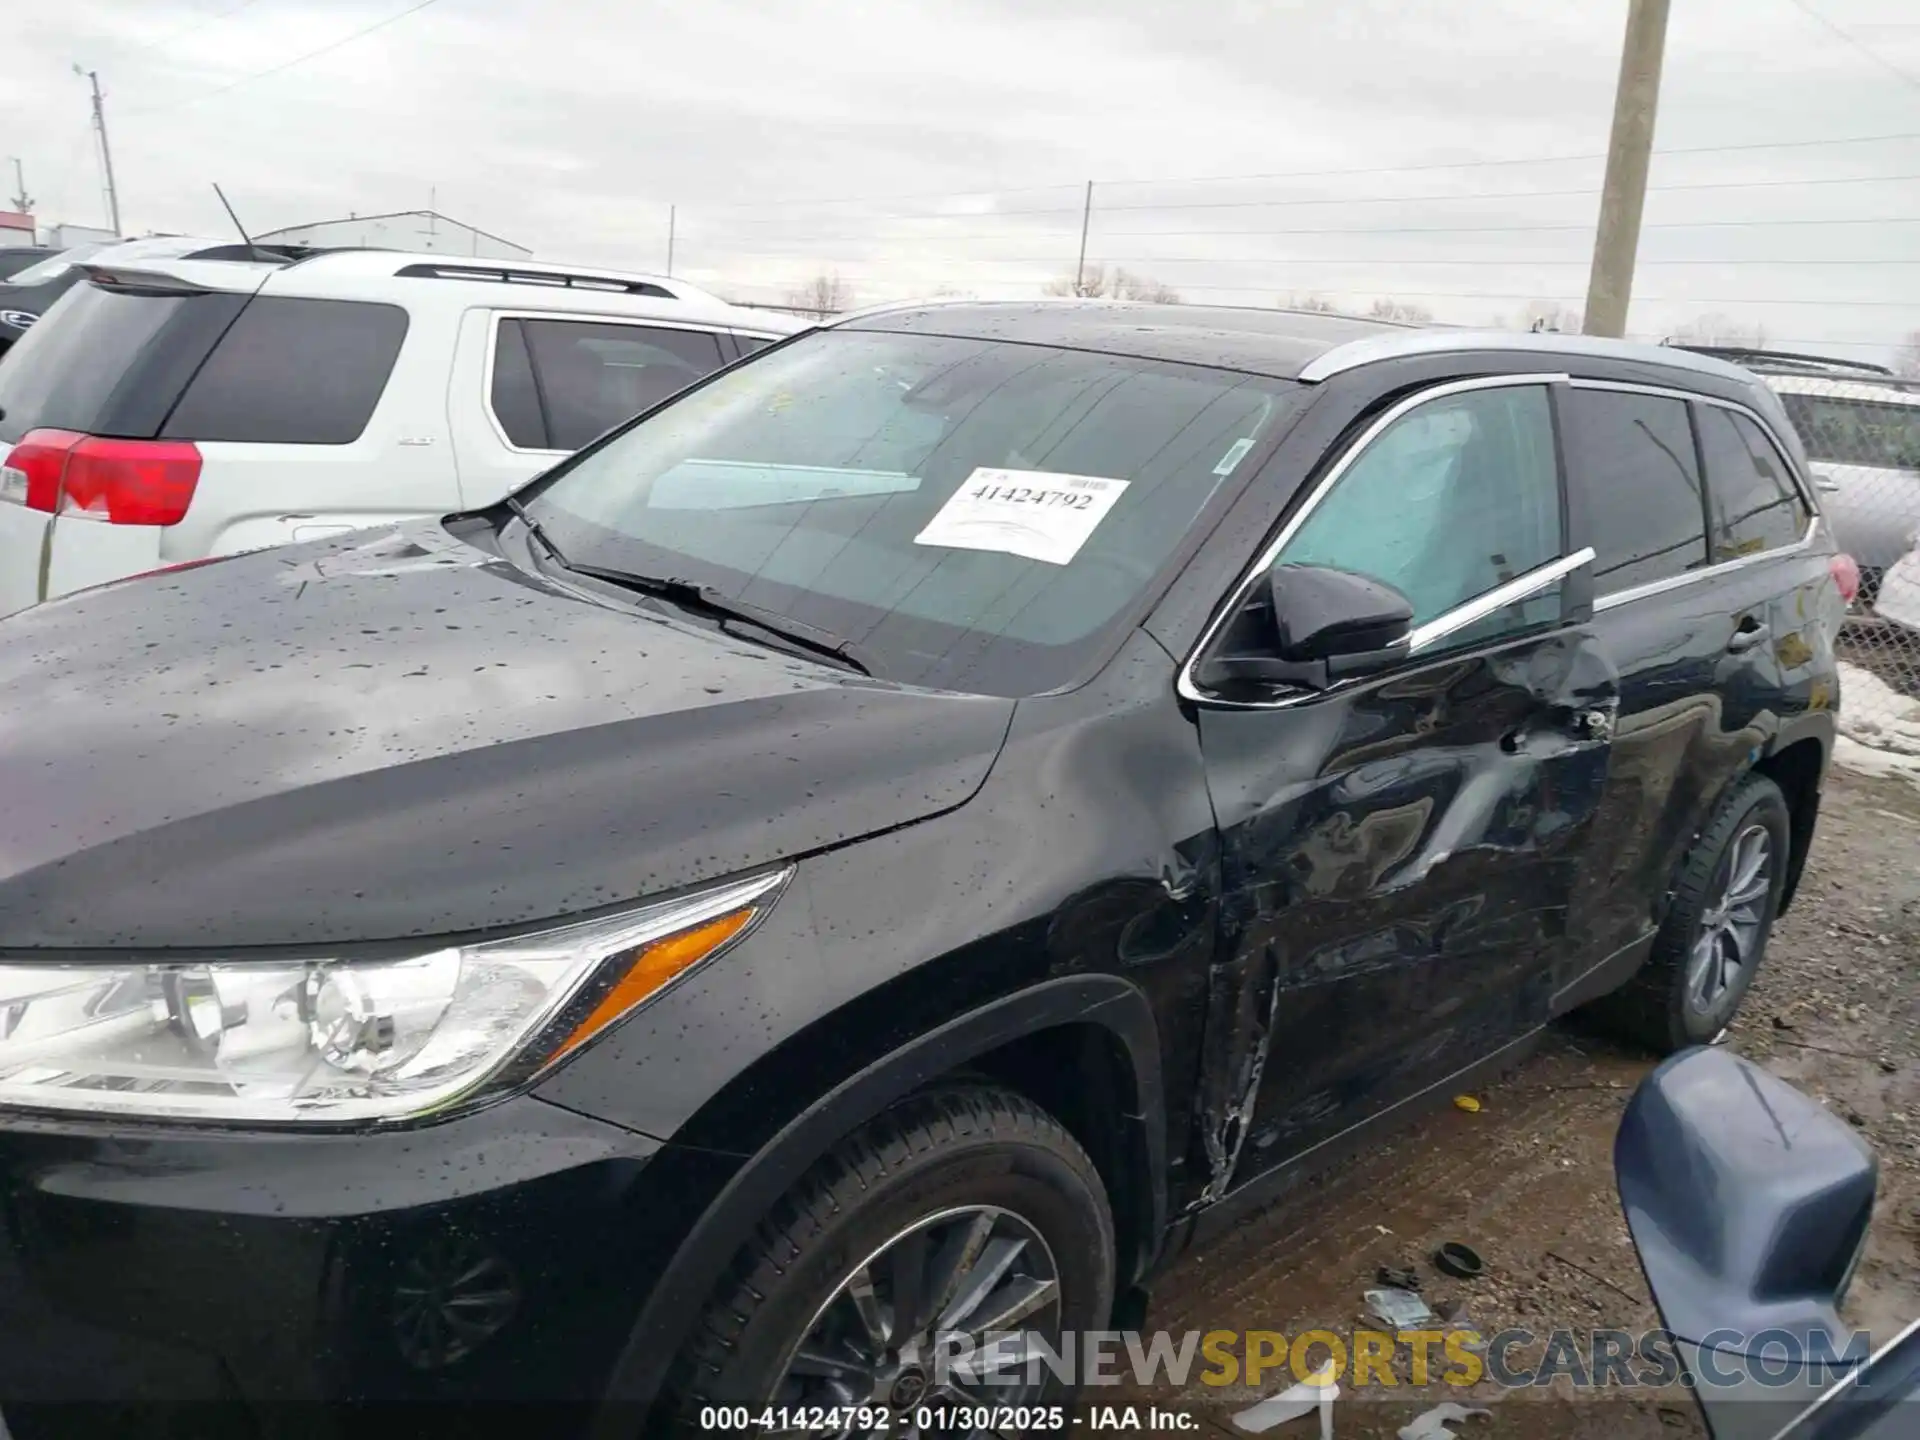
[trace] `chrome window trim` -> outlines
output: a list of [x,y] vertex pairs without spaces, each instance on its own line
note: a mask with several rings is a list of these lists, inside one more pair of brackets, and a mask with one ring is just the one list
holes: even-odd
[[[601,315],[597,313],[530,309],[487,309],[488,327],[482,374],[482,411],[501,446],[510,453],[523,456],[564,458],[577,452],[562,448],[539,448],[519,446],[511,440],[492,406],[492,386],[501,324],[509,320],[551,320],[690,331],[717,337],[734,331],[734,326],[707,324],[685,319],[659,320],[647,317]],[[716,339],[716,351],[721,358],[716,370],[736,362],[727,358],[725,349]]]
[[1445,613],[1412,632],[1409,653],[1416,656],[1434,643],[1554,584],[1593,561],[1596,555],[1590,546],[1577,552],[1560,557],[1524,574]]
[[[1194,678],[1195,667],[1232,617],[1240,611],[1258,580],[1269,570],[1285,546],[1362,453],[1388,428],[1409,412],[1431,401],[1483,390],[1569,383],[1566,373],[1544,372],[1477,377],[1440,383],[1401,399],[1376,418],[1331,466],[1297,510],[1242,575],[1229,594],[1229,599],[1216,609],[1179,670],[1175,689],[1183,699],[1222,708],[1265,709],[1296,703],[1305,696],[1271,701],[1236,702],[1213,696],[1200,688]],[[1562,557],[1437,617],[1414,633],[1432,632],[1427,643],[1478,619],[1485,612],[1455,621],[1464,612],[1474,609],[1490,598],[1574,557]]]
[[[1744,416],[1758,425],[1812,516],[1804,534],[1793,544],[1703,566],[1678,574],[1606,594],[1596,594],[1594,609],[1598,613],[1743,569],[1752,565],[1802,553],[1811,547],[1821,528],[1822,515],[1811,486],[1792,461],[1776,430],[1763,414],[1742,403],[1681,389],[1631,382],[1575,378],[1570,383],[1572,388],[1645,394],[1689,403],[1716,406]],[[1703,487],[1711,483],[1702,468],[1701,479]],[[1595,575],[1596,590],[1602,579]]]

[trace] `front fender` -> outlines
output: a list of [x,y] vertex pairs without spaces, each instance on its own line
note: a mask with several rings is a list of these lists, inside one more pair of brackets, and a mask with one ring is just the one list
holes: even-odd
[[[1164,1116],[1159,1112],[1160,1060],[1155,1021],[1144,995],[1128,981],[1113,975],[1085,974],[1055,978],[988,1004],[930,1030],[848,1077],[798,1114],[735,1171],[700,1215],[655,1282],[613,1371],[592,1434],[610,1440],[631,1437],[634,1417],[649,1410],[721,1277],[764,1216],[837,1141],[916,1089],[1018,1038],[1064,1024],[1096,1025],[1120,1042],[1134,1071],[1138,1114],[1125,1118],[1137,1129],[1152,1197],[1141,1226],[1157,1237],[1165,1223]],[[752,1088],[750,1073],[739,1084]]]

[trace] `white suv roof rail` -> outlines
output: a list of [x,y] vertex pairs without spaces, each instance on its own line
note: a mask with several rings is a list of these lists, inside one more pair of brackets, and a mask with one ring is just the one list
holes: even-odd
[[567,266],[547,263],[439,257],[393,252],[395,278],[438,279],[595,291],[667,299],[722,303],[717,296],[680,281],[657,275]]

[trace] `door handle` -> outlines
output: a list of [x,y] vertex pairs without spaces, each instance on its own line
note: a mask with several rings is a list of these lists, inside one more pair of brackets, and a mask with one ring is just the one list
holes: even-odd
[[1752,648],[1768,637],[1770,633],[1770,626],[1764,622],[1755,621],[1749,617],[1742,621],[1728,642],[1727,649],[1730,653],[1742,653]]

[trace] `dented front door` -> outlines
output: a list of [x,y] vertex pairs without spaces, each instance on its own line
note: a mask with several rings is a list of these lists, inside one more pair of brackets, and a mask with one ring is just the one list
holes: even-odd
[[1368,684],[1265,709],[1199,709],[1202,750],[1223,844],[1223,937],[1213,981],[1199,1123],[1211,1198],[1468,1065],[1546,1019],[1555,959],[1568,944],[1568,904],[1605,778],[1617,680],[1589,627],[1568,625],[1410,667]]

